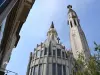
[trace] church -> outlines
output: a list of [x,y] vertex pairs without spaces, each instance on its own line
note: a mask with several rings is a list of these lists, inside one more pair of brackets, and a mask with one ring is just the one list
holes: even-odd
[[67,6],[68,10],[68,23],[70,30],[70,37],[71,49],[69,50],[66,49],[65,46],[63,46],[60,42],[60,37],[59,39],[58,34],[54,26],[53,21],[47,33],[47,39],[42,43],[38,45],[38,43],[36,48],[34,48],[34,52],[31,52],[30,55],[29,61],[27,69],[27,71],[26,75],[73,75],[73,74],[75,71],[74,64],[75,66],[75,60],[79,59],[78,58],[78,56],[81,52],[82,53],[84,57],[86,62],[88,61],[90,56],[90,52],[88,44],[84,33],[82,29],[80,24],[79,19],[75,11],[73,10],[71,5],[69,5]]

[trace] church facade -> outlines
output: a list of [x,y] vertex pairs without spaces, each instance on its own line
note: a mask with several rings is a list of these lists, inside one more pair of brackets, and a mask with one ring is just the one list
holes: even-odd
[[83,53],[84,56],[86,61],[89,59],[89,55],[90,55],[89,49],[86,38],[85,37],[84,32],[83,32],[79,23],[79,20],[77,15],[75,11],[73,10],[71,5],[69,5],[68,8],[69,12],[68,10],[68,23],[70,27],[70,35],[71,49],[70,51],[66,50],[65,46],[63,46],[60,42],[60,40],[57,33],[56,29],[54,27],[53,21],[50,27],[48,32],[47,33],[47,38],[44,42],[39,45],[37,43],[37,47],[35,48],[34,49],[34,54],[32,51],[30,54],[29,65],[28,63],[27,71],[26,75],[73,75],[73,74],[75,71],[74,64],[75,66],[75,61],[78,57],[79,52],[80,53]]

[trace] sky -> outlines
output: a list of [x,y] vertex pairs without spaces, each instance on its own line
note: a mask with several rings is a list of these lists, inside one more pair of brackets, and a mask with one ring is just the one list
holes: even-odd
[[[8,64],[7,69],[12,71],[18,73],[18,75],[26,75],[27,67],[29,59],[30,52],[33,52],[37,44],[39,44],[44,41],[47,37],[47,32],[50,26],[52,21],[54,22],[55,28],[57,30],[59,38],[60,38],[60,42],[61,42],[65,45],[67,49],[71,49],[70,44],[69,31],[69,27],[67,23],[68,18],[67,15],[68,10],[67,7],[70,3],[73,7],[73,8],[76,12],[80,20],[81,26],[86,36],[89,46],[90,50],[93,50],[94,48],[94,43],[92,42],[96,41],[99,45],[100,43],[100,9],[100,0],[35,0],[35,2],[28,16],[26,21],[23,26],[20,32],[20,35],[21,37],[18,44],[16,48],[14,48],[11,57],[10,62]],[[7,75],[15,75],[10,73],[10,74]]]

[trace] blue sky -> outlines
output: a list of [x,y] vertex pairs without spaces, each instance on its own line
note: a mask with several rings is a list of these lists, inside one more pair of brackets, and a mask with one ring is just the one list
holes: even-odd
[[[95,41],[100,44],[100,10],[100,0],[36,0],[29,14],[27,19],[22,28],[20,34],[21,37],[19,42],[16,48],[14,49],[13,50],[12,54],[11,59],[7,67],[7,69],[18,73],[18,75],[25,75],[26,73],[29,57],[30,52],[33,52],[37,44],[39,44],[45,40],[47,36],[46,35],[48,30],[50,26],[52,21],[53,21],[56,29],[61,40],[60,41],[65,45],[67,49],[70,49],[69,32],[69,26],[67,24],[67,14],[68,10],[67,9],[67,5],[70,4],[74,7],[73,8],[77,13],[80,20],[81,26],[85,34],[88,41],[89,46],[93,51],[94,46],[93,41]],[[10,74],[8,75],[12,75],[14,74]]]

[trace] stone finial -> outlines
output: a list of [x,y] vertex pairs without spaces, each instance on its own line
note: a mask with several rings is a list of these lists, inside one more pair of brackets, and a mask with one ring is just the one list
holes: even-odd
[[72,8],[72,5],[68,5],[67,8],[70,9]]

